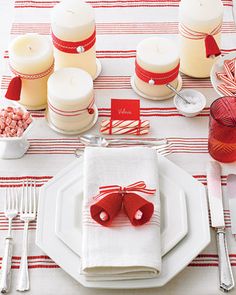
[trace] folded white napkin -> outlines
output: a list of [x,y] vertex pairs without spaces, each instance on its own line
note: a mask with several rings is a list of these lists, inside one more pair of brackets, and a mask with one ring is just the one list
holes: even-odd
[[[88,280],[116,280],[133,279],[150,278],[158,275],[161,270],[161,251],[160,228],[160,202],[158,180],[157,155],[154,150],[147,148],[94,148],[86,148],[84,155],[84,191],[83,214],[83,223],[82,228],[83,232],[82,253],[82,272]],[[94,201],[93,197],[98,194],[100,186],[118,184],[116,185],[126,186],[139,181],[144,181],[149,189],[156,189],[156,193],[153,195],[138,194],[154,204],[154,213],[149,222],[140,226],[133,226],[128,218],[122,210],[114,220],[109,228],[99,224],[92,219],[90,215],[90,206]]]

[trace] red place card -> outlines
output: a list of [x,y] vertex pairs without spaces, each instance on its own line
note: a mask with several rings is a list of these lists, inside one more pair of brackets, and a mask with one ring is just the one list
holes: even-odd
[[140,100],[136,99],[111,99],[111,120],[140,120]]

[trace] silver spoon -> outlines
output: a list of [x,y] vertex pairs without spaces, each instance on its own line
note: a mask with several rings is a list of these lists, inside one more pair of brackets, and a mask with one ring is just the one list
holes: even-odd
[[[128,140],[120,139],[111,139],[107,140],[106,138],[100,136],[92,135],[88,134],[90,135],[84,135],[80,137],[79,138],[82,143],[86,146],[105,147],[106,147],[111,144],[129,144],[148,145],[156,145],[160,146],[168,143],[167,139],[164,138],[152,140],[153,141],[145,140],[132,140],[126,139]],[[78,148],[75,150],[75,154],[78,158],[79,157],[83,154],[83,148]]]
[[191,102],[185,97],[180,94],[172,85],[168,84],[166,84],[166,88],[167,87],[174,92],[174,93],[188,104],[189,104],[193,103]]
[[159,138],[152,140],[143,140],[123,139],[107,139],[103,137],[94,135],[84,135],[80,137],[80,141],[86,145],[95,146],[101,146],[105,147],[111,144],[128,144],[147,145],[162,145],[167,143],[167,139],[163,138]]

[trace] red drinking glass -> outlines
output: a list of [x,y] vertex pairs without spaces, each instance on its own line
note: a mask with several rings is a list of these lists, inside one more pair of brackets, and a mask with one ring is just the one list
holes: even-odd
[[222,162],[232,162],[236,161],[236,97],[227,96],[216,99],[211,105],[210,108],[209,136],[208,141],[208,149],[211,156],[216,160]]

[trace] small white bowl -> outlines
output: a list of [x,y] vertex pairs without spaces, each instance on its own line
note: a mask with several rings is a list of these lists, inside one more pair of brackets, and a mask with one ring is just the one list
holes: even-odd
[[[0,137],[0,159],[15,159],[20,158],[25,154],[28,149],[30,145],[26,138],[26,136],[31,128],[32,128],[33,122],[34,121],[32,121],[21,137]],[[0,99],[0,109],[8,107],[8,106],[20,108],[25,112],[27,111],[23,106],[18,103],[17,102],[6,99]]]
[[199,99],[201,102],[199,105],[199,107],[196,106],[195,108],[193,107],[189,109],[186,108],[181,105],[180,105],[179,101],[182,100],[181,98],[176,95],[175,94],[174,100],[174,104],[177,109],[179,112],[181,114],[187,117],[193,117],[197,115],[203,110],[206,105],[206,99],[204,95],[200,92],[192,89],[185,89],[178,92],[183,96],[190,97],[195,98],[195,97]]

